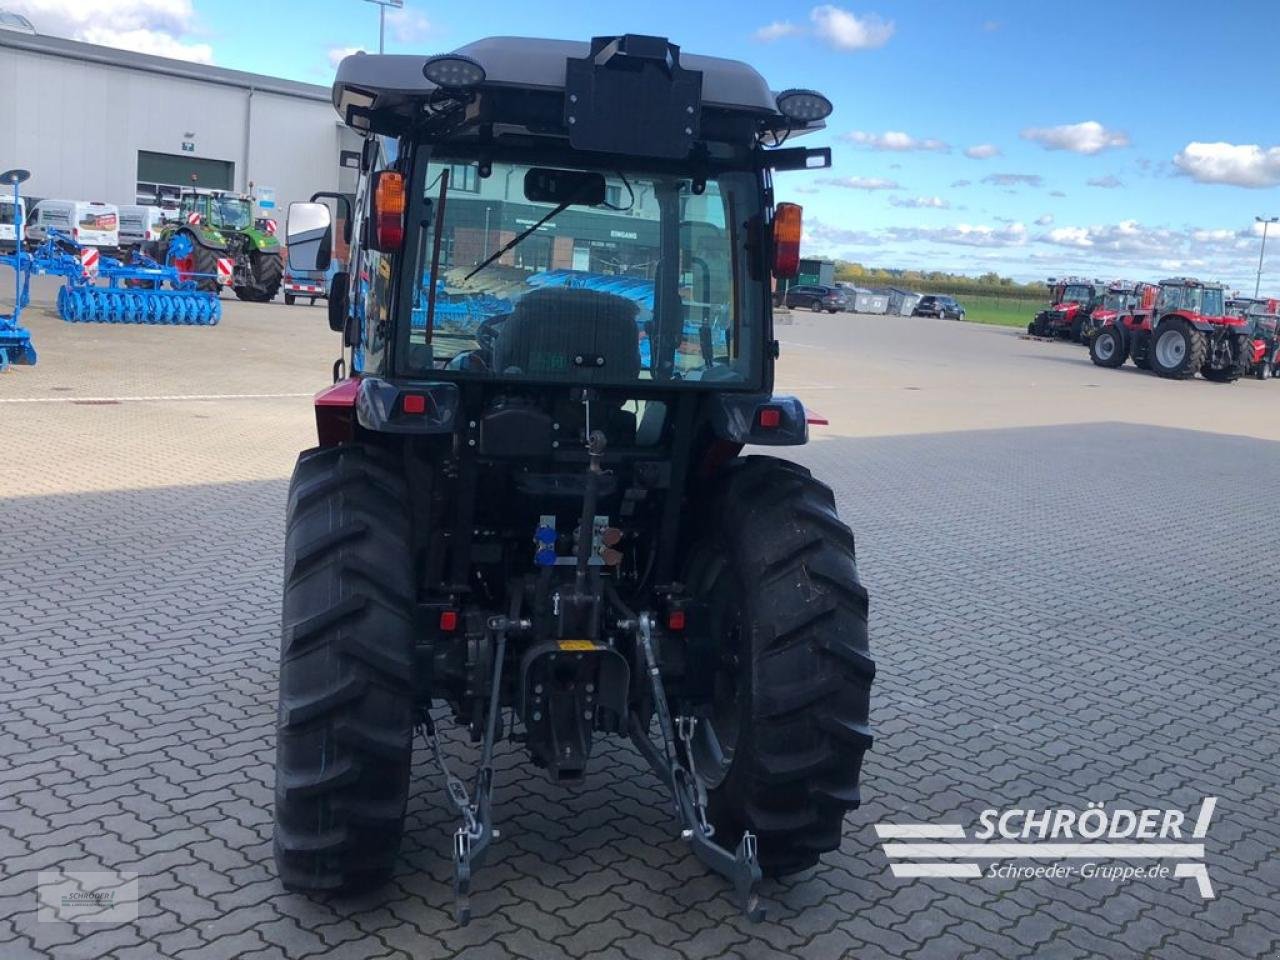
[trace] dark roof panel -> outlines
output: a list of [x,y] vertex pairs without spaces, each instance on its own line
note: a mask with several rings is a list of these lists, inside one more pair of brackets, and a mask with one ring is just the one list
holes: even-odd
[[[485,87],[513,87],[558,91],[564,89],[567,59],[588,57],[591,47],[590,42],[508,37],[490,37],[470,43],[454,51],[480,62],[486,72]],[[774,96],[761,74],[744,62],[682,53],[679,60],[684,68],[703,72],[702,93],[703,105],[766,115],[778,115]],[[357,53],[344,59],[338,67],[332,98],[336,108],[342,102],[342,88],[358,88],[374,93],[410,98],[424,96],[437,88],[421,74],[426,57],[418,55],[374,55]]]

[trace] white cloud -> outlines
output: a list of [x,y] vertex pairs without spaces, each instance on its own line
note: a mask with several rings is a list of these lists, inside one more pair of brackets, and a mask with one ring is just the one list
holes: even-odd
[[1173,158],[1174,165],[1184,174],[1201,183],[1230,185],[1249,188],[1263,188],[1280,184],[1280,146],[1265,148],[1255,144],[1232,144],[1224,142],[1191,142]]
[[983,30],[986,32],[995,32],[1001,29],[1003,25],[1002,21],[996,20],[988,20],[983,23]]
[[950,202],[938,196],[919,196],[906,198],[892,197],[889,200],[890,205],[903,208],[917,208],[950,209]]
[[1047,236],[1048,241],[1056,245],[1078,247],[1091,247],[1094,242],[1087,228],[1077,227],[1059,227],[1049,232]]
[[1001,151],[995,145],[989,144],[980,144],[967,148],[964,152],[965,156],[974,159],[989,159],[1000,155]]
[[901,185],[890,179],[872,177],[853,176],[837,178],[820,178],[815,182],[823,184],[851,189],[871,191],[878,190],[896,190],[901,189]]
[[1045,226],[1052,224],[1054,221],[1054,215],[1047,213],[1042,215],[1035,220],[1036,225]]
[[1115,189],[1123,186],[1123,182],[1115,176],[1110,174],[1102,177],[1091,178],[1086,181],[1086,185],[1106,189]]
[[328,49],[328,60],[331,67],[335,69],[344,58],[359,52],[364,52],[362,47],[336,47]]
[[1005,187],[1022,186],[1039,187],[1043,185],[1043,177],[1032,174],[998,173],[983,177],[982,183]]
[[1134,220],[1124,220],[1114,224],[1057,227],[1036,239],[1048,245],[1088,251],[1091,258],[1143,269],[1172,269],[1172,263],[1210,267],[1217,276],[1227,276],[1239,271],[1240,264],[1249,262],[1258,245],[1251,229],[1191,228],[1179,230],[1159,227],[1147,227]]
[[1064,198],[1068,195],[1064,192],[1059,190],[1053,190],[1055,191],[1050,191],[1049,196],[1060,198]]
[[842,50],[855,50],[874,49],[884,46],[894,34],[895,26],[892,21],[886,21],[873,13],[860,17],[849,11],[834,5],[827,4],[812,8],[810,15],[816,34],[832,46]]
[[131,51],[203,63],[213,63],[213,47],[207,43],[192,43],[187,38],[196,30],[196,17],[192,0],[5,0],[5,7],[30,19],[38,32]]
[[386,14],[386,22],[393,38],[399,43],[410,44],[424,40],[433,31],[433,26],[424,14],[414,8],[407,6],[397,10],[389,10]]
[[803,226],[803,235],[802,240],[804,245],[812,244],[825,252],[834,250],[837,245],[846,246],[878,246],[884,244],[884,237],[867,231],[850,229],[838,227],[815,220],[805,220]]
[[960,179],[952,182],[950,186],[953,188],[960,188],[967,187],[972,185],[972,181],[967,179]]
[[804,28],[789,21],[774,21],[769,24],[756,30],[754,34],[755,39],[764,42],[771,42],[785,37],[803,33]]
[[1027,242],[1027,230],[1024,224],[1016,222],[1004,226],[976,225],[962,224],[940,227],[890,228],[889,233],[897,240],[911,242],[931,242],[940,244],[979,247],[997,247],[1020,246]]
[[1024,129],[1020,135],[1023,139],[1039,143],[1047,150],[1062,150],[1089,155],[1096,154],[1108,148],[1125,147],[1131,145],[1128,135],[1122,131],[1108,129],[1096,121],[1087,121],[1079,123],[1047,127],[1035,127]]
[[865,146],[875,150],[900,152],[915,151],[949,152],[951,148],[946,142],[932,138],[918,139],[904,132],[898,131],[886,131],[883,135],[861,131],[853,131],[840,137],[845,141]]

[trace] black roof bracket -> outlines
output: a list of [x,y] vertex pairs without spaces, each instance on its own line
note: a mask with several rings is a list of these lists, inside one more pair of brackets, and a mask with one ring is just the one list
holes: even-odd
[[684,69],[680,64],[679,47],[660,37],[629,34],[618,37],[594,37],[587,57],[566,59],[564,117],[573,149],[676,159],[687,157],[700,135],[703,75],[701,71]]

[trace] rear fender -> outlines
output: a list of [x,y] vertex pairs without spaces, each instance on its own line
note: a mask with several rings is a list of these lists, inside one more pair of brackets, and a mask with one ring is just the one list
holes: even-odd
[[723,393],[714,395],[710,407],[710,421],[712,430],[717,439],[740,445],[748,444],[773,446],[800,445],[807,443],[809,418],[800,399],[789,396],[770,396],[762,394],[740,394]]
[[248,239],[250,248],[255,252],[270,253],[280,252],[280,243],[276,237],[264,231],[254,228],[242,231]]
[[227,248],[227,243],[225,237],[215,229],[202,225],[188,225],[179,232],[188,233],[198,245],[210,249],[224,252]]

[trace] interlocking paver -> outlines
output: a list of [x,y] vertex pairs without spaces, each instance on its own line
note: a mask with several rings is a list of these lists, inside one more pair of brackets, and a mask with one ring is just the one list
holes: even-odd
[[[658,784],[629,745],[602,742],[597,775],[576,791],[548,784],[507,744],[499,750],[498,815],[505,835],[476,879],[474,924],[462,930],[451,921],[448,845],[454,818],[421,750],[401,868],[392,887],[366,898],[315,901],[283,892],[272,872],[270,842],[278,603],[284,495],[293,457],[313,431],[306,397],[210,403],[0,406],[0,439],[18,421],[40,445],[8,443],[0,465],[0,530],[0,582],[21,584],[20,595],[0,594],[0,864],[0,958],[245,958],[524,957],[678,958],[871,957],[1273,957],[1280,946],[1275,699],[1280,673],[1280,610],[1268,601],[1280,520],[1266,505],[1264,477],[1280,475],[1280,445],[1253,422],[1264,386],[1110,380],[1144,400],[1140,425],[1127,405],[1099,405],[1083,416],[1042,415],[1033,387],[1023,386],[1025,403],[957,421],[1030,368],[1059,403],[1079,409],[1105,395],[1080,389],[1075,367],[1049,363],[997,331],[932,328],[955,357],[968,341],[994,344],[1003,368],[964,353],[968,382],[953,361],[933,366],[921,392],[959,390],[963,400],[934,402],[928,414],[952,432],[928,433],[890,403],[898,334],[853,326],[864,353],[784,348],[784,376],[826,414],[846,409],[854,437],[834,428],[794,455],[827,481],[858,536],[861,569],[872,596],[877,743],[864,768],[865,807],[849,816],[843,850],[801,878],[765,885],[772,919],[752,928],[676,837]],[[878,820],[971,822],[984,807],[1108,804],[1193,808],[1205,796],[1220,797],[1207,848],[1218,899],[1201,902],[1191,882],[905,881],[892,877],[870,825]],[[0,398],[66,385],[82,393],[256,392],[264,380],[301,394],[319,386],[333,343],[312,331],[306,313],[228,305],[226,321],[201,341],[180,330],[67,330],[35,315],[42,365],[0,377]],[[136,869],[142,897],[138,921],[104,929],[34,920],[37,870]],[[230,341],[244,360],[192,368],[190,345]],[[448,756],[470,770],[476,752],[462,737],[446,734]],[[876,380],[832,392],[837,362]],[[801,342],[830,328],[800,323],[786,333]],[[140,343],[158,359],[136,365]],[[877,428],[902,417],[902,431]]]

